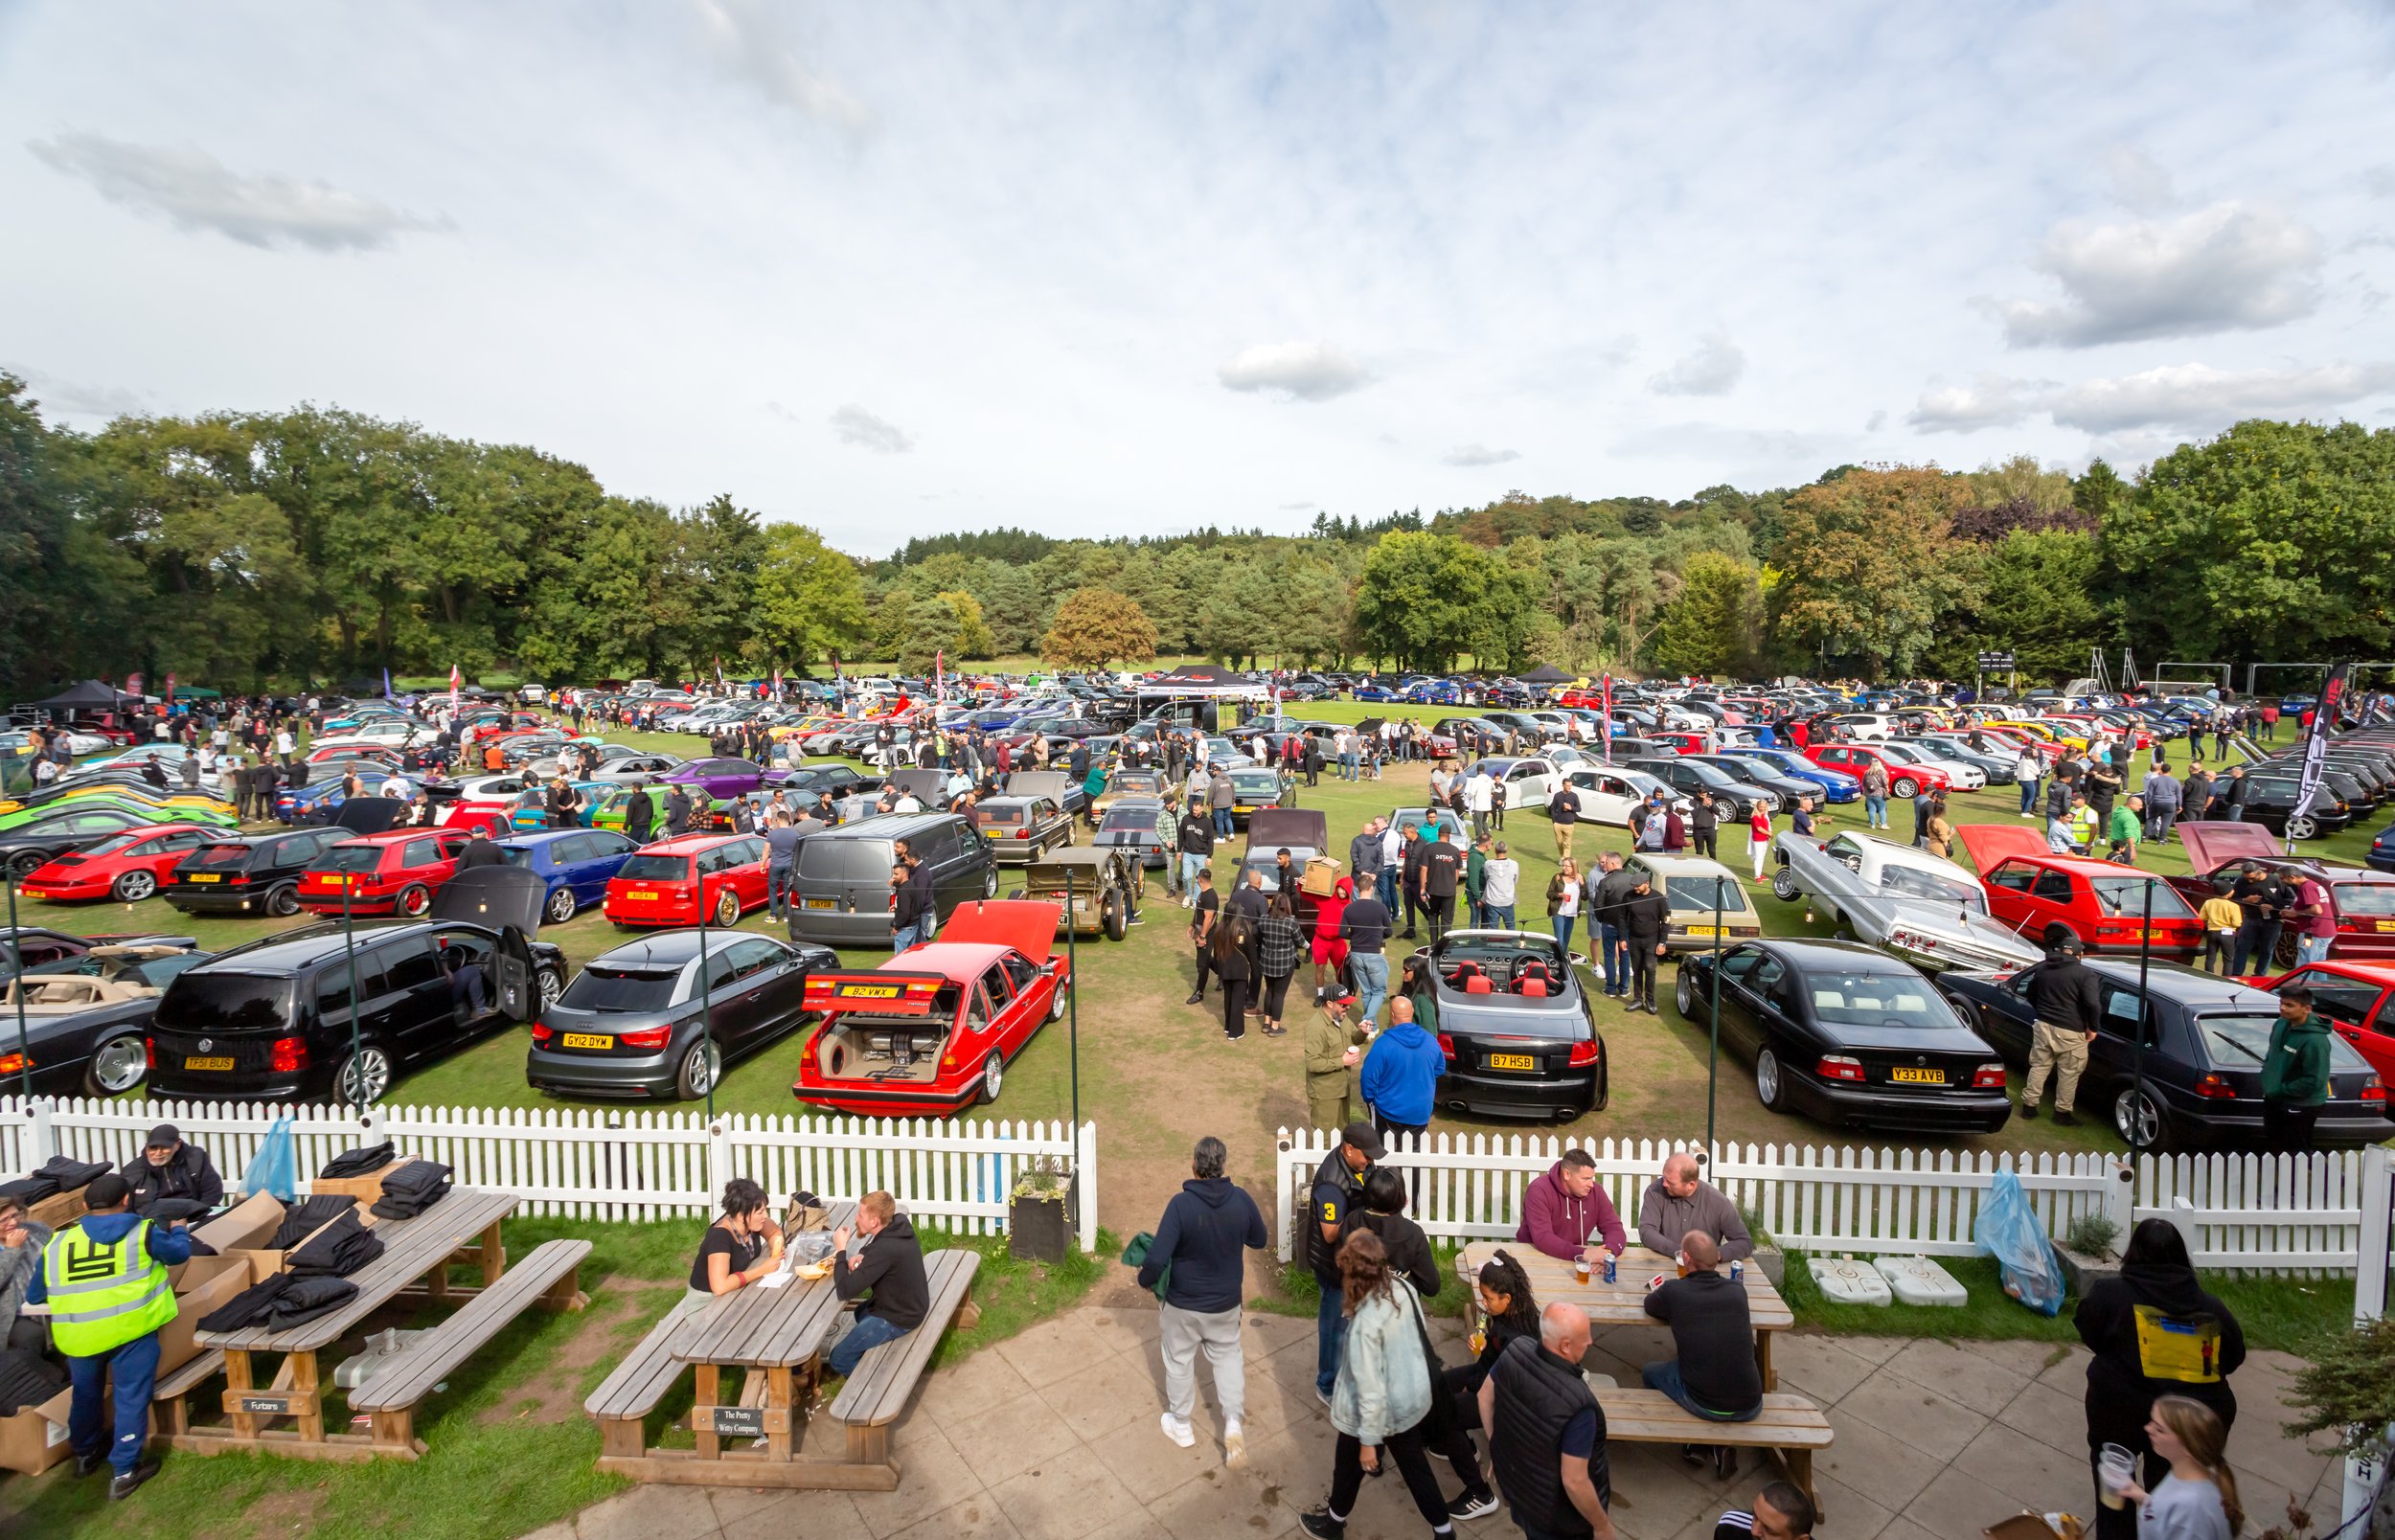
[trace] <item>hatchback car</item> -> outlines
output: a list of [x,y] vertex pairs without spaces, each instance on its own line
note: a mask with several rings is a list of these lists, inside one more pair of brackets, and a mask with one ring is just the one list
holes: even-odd
[[2202,946],[2201,919],[2170,883],[2107,861],[2051,854],[2041,837],[2018,825],[1965,825],[1956,829],[1985,883],[1994,917],[2042,945],[2055,925],[2074,934],[2087,953],[2137,953],[2144,950],[2184,961]]
[[2395,1078],[2395,966],[2384,962],[2357,962],[2333,960],[2302,966],[2258,985],[2273,995],[2285,986],[2301,985],[2313,991],[2313,1009],[2330,1020],[2333,1031],[2349,1045],[2385,1080]]
[[1645,811],[1648,798],[1659,792],[1671,796],[1673,809],[1685,817],[1694,807],[1693,800],[1644,771],[1609,766],[1582,765],[1573,767],[1566,775],[1581,804],[1577,822],[1621,827],[1634,832]]
[[25,876],[19,891],[26,896],[51,902],[74,902],[108,899],[130,904],[156,895],[162,879],[185,854],[222,833],[215,827],[187,824],[126,827],[53,858]]
[[1428,962],[1436,991],[1439,1045],[1447,1062],[1434,1095],[1441,1108],[1472,1115],[1544,1118],[1566,1123],[1608,1104],[1609,1064],[1586,993],[1562,946],[1550,936],[1525,931],[1456,930],[1414,954]]
[[597,829],[542,831],[516,835],[497,844],[507,864],[533,872],[546,884],[543,913],[548,923],[568,922],[581,908],[603,901],[609,882],[639,847],[620,833]]
[[624,861],[606,886],[602,910],[608,921],[622,928],[674,927],[698,924],[705,917],[718,926],[730,927],[745,913],[764,906],[767,897],[764,839],[756,835],[687,835],[644,847]]
[[1665,896],[1668,914],[1665,944],[1672,953],[1707,948],[1763,935],[1761,918],[1741,877],[1721,863],[1705,858],[1640,852],[1627,856],[1624,869],[1649,876],[1652,890]]
[[309,912],[327,916],[394,914],[414,919],[430,911],[433,896],[453,873],[468,836],[455,830],[408,828],[348,838],[324,849],[310,863],[299,881],[299,903]]
[[1793,781],[1810,782],[1813,788],[1810,794],[1829,804],[1855,802],[1860,798],[1860,779],[1857,776],[1819,765],[1795,751],[1777,748],[1735,747],[1722,750],[1724,755],[1766,765]]
[[566,1097],[696,1099],[718,1083],[725,1067],[782,1039],[803,1023],[808,976],[839,967],[837,954],[820,946],[795,947],[768,937],[679,930],[639,940],[604,954],[582,970],[535,1022],[526,1062],[526,1082],[536,1090]]
[[1746,942],[1718,956],[1701,952],[1683,957],[1675,986],[1675,1004],[1684,1020],[1710,1025],[1718,980],[1722,1045],[1752,1065],[1757,1098],[1770,1111],[1796,1111],[1831,1124],[1951,1133],[1993,1133],[2011,1116],[2004,1069],[1995,1053],[1934,985],[1907,963],[1857,942],[1777,939]]
[[[2248,860],[2319,881],[2328,894],[2335,933],[2328,951],[2331,958],[2395,960],[2395,876],[2348,866],[2289,860],[2277,837],[2256,824],[2226,821],[2195,821],[2174,826],[2188,851],[2194,873],[2168,879],[2190,903],[2198,905],[2215,895],[2230,893]],[[2282,965],[2293,962],[2297,939],[2291,925],[2281,935]]]
[[1699,760],[1677,757],[1633,758],[1627,761],[1627,768],[1641,771],[1671,786],[1676,791],[1692,798],[1700,789],[1709,791],[1731,822],[1748,821],[1758,804],[1776,814],[1781,804],[1778,795],[1740,779],[1715,765]]
[[1825,768],[1843,771],[1861,780],[1875,764],[1886,773],[1891,796],[1908,800],[1926,788],[1931,792],[1952,789],[1957,782],[1951,772],[1966,768],[1936,762],[1915,762],[1882,752],[1882,744],[1814,743],[1806,750],[1807,757]]
[[1167,867],[1177,841],[1176,820],[1160,799],[1126,797],[1106,807],[1092,842],[1099,849],[1123,850],[1136,858],[1143,869]]
[[[276,817],[286,825],[316,826],[330,823],[348,797],[346,775],[328,775],[301,786],[283,787],[273,801]],[[366,796],[378,796],[393,773],[376,766],[360,765],[354,769]]]
[[321,851],[353,837],[346,828],[325,827],[272,834],[217,837],[187,853],[170,872],[160,893],[169,904],[182,912],[290,917],[300,912],[300,883]]

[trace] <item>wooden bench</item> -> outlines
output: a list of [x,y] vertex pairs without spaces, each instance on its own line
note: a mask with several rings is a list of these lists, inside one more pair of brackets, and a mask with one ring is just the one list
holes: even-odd
[[977,1253],[942,1249],[924,1257],[930,1303],[922,1325],[898,1339],[867,1350],[829,1409],[831,1415],[846,1425],[848,1464],[889,1467],[894,1483],[897,1470],[889,1456],[889,1426],[902,1415],[951,1319],[969,1330],[979,1323],[979,1308],[970,1302],[971,1281],[981,1260]]
[[200,1386],[225,1370],[225,1353],[220,1349],[211,1349],[199,1353],[155,1383],[153,1391],[153,1436],[189,1433],[191,1427],[190,1411],[187,1398]]
[[593,1248],[585,1239],[555,1239],[541,1244],[506,1271],[496,1282],[477,1291],[466,1305],[392,1356],[347,1397],[351,1411],[372,1414],[372,1440],[382,1451],[422,1453],[424,1447],[413,1437],[413,1410],[448,1375],[523,1311],[536,1304],[555,1311],[582,1309],[588,1302],[578,1286],[578,1268]]
[[599,1422],[603,1438],[602,1459],[639,1460],[646,1454],[645,1419],[689,1367],[671,1353],[671,1345],[682,1322],[678,1309],[660,1319],[585,1400],[585,1411]]
[[1812,1474],[1813,1452],[1829,1447],[1835,1435],[1823,1412],[1805,1396],[1790,1393],[1766,1393],[1760,1416],[1745,1422],[1726,1422],[1699,1418],[1659,1391],[1641,1389],[1608,1389],[1595,1392],[1604,1418],[1606,1439],[1613,1440],[1727,1446],[1769,1450],[1781,1460],[1790,1480],[1807,1494],[1820,1512],[1820,1499]]

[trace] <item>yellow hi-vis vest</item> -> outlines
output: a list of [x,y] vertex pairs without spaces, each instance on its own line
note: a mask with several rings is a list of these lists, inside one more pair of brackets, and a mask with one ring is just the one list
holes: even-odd
[[176,1318],[176,1306],[166,1267],[148,1255],[146,1244],[150,1221],[141,1219],[118,1243],[104,1243],[87,1234],[80,1223],[60,1230],[44,1248],[45,1283],[53,1338],[59,1352],[78,1357],[96,1356],[152,1332]]

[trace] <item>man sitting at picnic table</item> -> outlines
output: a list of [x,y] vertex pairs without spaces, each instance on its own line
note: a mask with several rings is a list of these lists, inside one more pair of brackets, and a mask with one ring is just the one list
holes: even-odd
[[1514,1239],[1530,1244],[1544,1255],[1568,1260],[1580,1257],[1598,1265],[1607,1252],[1619,1257],[1627,1246],[1623,1226],[1609,1197],[1598,1184],[1595,1162],[1584,1148],[1569,1148],[1549,1171],[1534,1179],[1527,1187],[1522,1204],[1522,1219]]
[[[1718,1270],[1719,1251],[1710,1235],[1693,1229],[1684,1237],[1677,1255],[1685,1276],[1666,1280],[1646,1295],[1645,1313],[1672,1327],[1676,1357],[1644,1366],[1641,1380],[1647,1388],[1663,1392],[1687,1411],[1705,1421],[1751,1421],[1761,1411],[1763,1392],[1745,1288]],[[1735,1449],[1719,1445],[1712,1451],[1718,1475],[1724,1480],[1735,1471]],[[1700,1465],[1706,1457],[1700,1445],[1683,1445],[1683,1460]]]
[[835,1229],[833,1282],[841,1301],[859,1301],[854,1322],[829,1352],[831,1373],[843,1377],[853,1373],[859,1360],[872,1348],[894,1340],[920,1325],[929,1309],[929,1291],[921,1246],[909,1220],[899,1212],[892,1194],[877,1189],[858,1201],[855,1232],[861,1237],[855,1259],[849,1257],[851,1231],[845,1226]]
[[1739,1260],[1753,1255],[1753,1242],[1735,1205],[1714,1188],[1700,1181],[1695,1158],[1683,1152],[1668,1157],[1661,1174],[1644,1193],[1639,1215],[1639,1234],[1642,1245],[1667,1257],[1680,1252],[1684,1235],[1699,1231],[1714,1242],[1720,1260]]

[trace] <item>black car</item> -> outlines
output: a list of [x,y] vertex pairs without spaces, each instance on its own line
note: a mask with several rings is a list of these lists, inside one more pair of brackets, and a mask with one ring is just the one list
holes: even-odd
[[126,832],[150,827],[151,821],[125,809],[92,807],[77,810],[63,810],[26,823],[0,834],[0,871],[20,881],[59,855],[85,849]]
[[194,937],[115,933],[83,937],[38,926],[19,926],[12,931],[0,925],[0,979],[13,976],[19,955],[27,971],[34,971],[69,959],[80,958],[99,946],[125,944],[159,944],[186,948],[197,945]]
[[[1996,1132],[2011,1116],[2003,1069],[1994,1051],[1929,980],[1905,962],[1857,942],[1777,939],[1746,942],[1718,954],[1722,1042],[1725,1051],[1753,1064],[1757,1098],[1770,1111],[1797,1111],[1828,1123],[1949,1134]],[[1717,954],[1700,952],[1682,956],[1674,998],[1682,1018],[1710,1028]]]
[[2350,804],[2338,795],[2332,779],[2325,777],[2315,791],[2308,813],[2299,816],[2295,811],[2301,785],[2296,774],[2276,775],[2255,773],[2246,777],[2245,817],[2289,838],[2309,839],[2340,831],[2351,824],[2354,814]]
[[321,851],[354,837],[346,827],[327,827],[278,833],[230,835],[208,842],[185,856],[168,874],[159,895],[181,912],[262,915],[286,917],[299,913],[298,887],[301,877]]
[[1622,759],[1617,752],[1615,761],[1653,776],[1692,798],[1699,789],[1708,789],[1732,821],[1743,822],[1750,818],[1758,803],[1776,811],[1780,803],[1778,795],[1739,778],[1715,765],[1686,757],[1661,755]]
[[[2149,963],[2145,1009],[2140,1008],[2136,962],[2090,959],[2087,963],[2101,978],[2102,1010],[2079,1094],[2081,1103],[2100,1110],[2125,1141],[2137,1150],[2255,1145],[2263,1127],[2260,1073],[2265,1052],[2280,1012],[2275,996],[2175,963]],[[2395,1133],[2386,1116],[2385,1091],[2379,1077],[2350,1045],[2331,1035],[2331,1094],[2314,1127],[2316,1147],[2358,1146],[2382,1142]],[[2024,995],[2023,977],[1949,972],[1939,983],[2009,1063],[2026,1064],[2034,1018]]]
[[[27,1033],[23,1053],[29,1063],[34,1095],[112,1097],[139,1088],[148,1069],[145,1037],[165,985],[176,975],[210,956],[189,946],[168,943],[109,944],[34,966],[0,989],[0,1022],[13,1023],[21,992]],[[0,1083],[18,1084],[21,1066],[11,1030],[8,1053],[0,1054]]]
[[1783,807],[1793,807],[1799,798],[1826,799],[1824,788],[1816,782],[1797,778],[1779,771],[1768,762],[1732,755],[1706,755],[1682,757],[1692,761],[1712,766],[1724,772],[1735,780],[1772,793]]
[[310,925],[226,952],[181,973],[170,983],[153,1017],[150,1084],[154,1096],[371,1104],[387,1093],[399,1072],[436,1061],[516,1022],[529,1022],[565,989],[566,964],[561,948],[535,940],[546,888],[536,872],[502,866],[473,869],[453,878],[436,897],[432,919],[356,927],[353,950],[340,924]]
[[1136,856],[1143,869],[1167,867],[1176,847],[1176,821],[1163,802],[1153,797],[1126,797],[1106,807],[1092,844],[1101,849],[1122,849]]
[[847,764],[826,763],[802,766],[787,772],[779,783],[800,799],[800,806],[808,805],[818,793],[828,793],[834,799],[855,795],[878,793],[885,783],[883,778],[864,775]]
[[[690,1099],[703,1097],[719,1079],[725,1065],[779,1040],[801,1024],[807,976],[841,966],[834,951],[819,945],[794,946],[764,936],[692,930],[663,932],[614,949],[589,963],[536,1021],[526,1063],[526,1081],[536,1090],[569,1097]],[[708,986],[702,996],[699,974],[701,935],[705,936]]]
[[1448,1066],[1436,1084],[1436,1103],[1449,1112],[1571,1121],[1606,1107],[1609,1099],[1609,1061],[1585,990],[1559,943],[1550,936],[1529,931],[1458,930],[1414,954],[1429,963],[1436,988],[1438,1038]]

